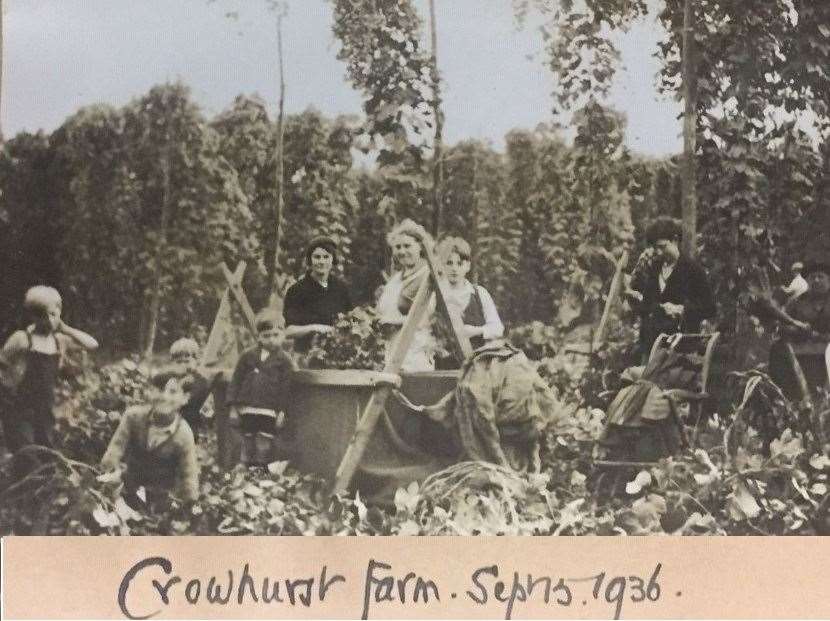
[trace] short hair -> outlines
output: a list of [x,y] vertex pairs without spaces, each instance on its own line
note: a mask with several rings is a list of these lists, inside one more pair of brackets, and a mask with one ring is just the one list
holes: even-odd
[[429,251],[431,251],[434,245],[434,240],[424,227],[408,218],[402,221],[389,232],[386,238],[388,245],[392,246],[397,238],[403,235],[413,238]]
[[458,237],[446,237],[439,242],[436,247],[436,251],[439,261],[444,263],[449,259],[452,254],[458,254],[461,259],[469,261],[471,258],[471,251],[470,244],[462,238]]
[[198,355],[200,352],[200,348],[198,344],[194,339],[187,337],[182,337],[175,341],[171,346],[169,352],[170,356],[174,357],[180,354],[187,354]]
[[665,216],[660,216],[653,221],[646,229],[646,240],[651,245],[655,244],[660,240],[678,241],[681,237],[682,231],[681,224],[677,219]]
[[308,244],[305,254],[305,259],[307,263],[311,263],[311,257],[315,249],[321,248],[333,256],[333,264],[336,264],[338,255],[338,247],[335,241],[331,237],[325,236],[317,236]]
[[261,331],[285,328],[285,321],[283,315],[279,312],[272,308],[264,308],[258,312],[255,318],[255,325],[257,332],[261,332]]
[[24,299],[24,309],[31,311],[46,310],[53,306],[62,306],[62,299],[58,291],[52,287],[43,285],[39,285],[29,288],[26,292]]

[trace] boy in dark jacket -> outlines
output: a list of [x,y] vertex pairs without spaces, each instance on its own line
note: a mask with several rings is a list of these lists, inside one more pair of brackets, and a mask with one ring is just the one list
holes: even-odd
[[230,420],[238,423],[242,437],[242,462],[248,465],[264,465],[273,460],[277,431],[284,426],[290,376],[296,365],[282,348],[285,338],[285,323],[281,314],[268,308],[260,312],[255,319],[258,338],[258,346],[243,353],[236,366],[227,393],[227,401],[230,408]]

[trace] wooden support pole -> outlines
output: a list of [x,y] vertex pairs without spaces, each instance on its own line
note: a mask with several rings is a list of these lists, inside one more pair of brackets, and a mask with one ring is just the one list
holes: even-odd
[[600,321],[600,322],[592,340],[591,349],[591,353],[596,352],[603,344],[610,320],[611,315],[614,306],[622,291],[623,285],[623,273],[628,261],[628,254],[626,250],[617,262],[615,271]]

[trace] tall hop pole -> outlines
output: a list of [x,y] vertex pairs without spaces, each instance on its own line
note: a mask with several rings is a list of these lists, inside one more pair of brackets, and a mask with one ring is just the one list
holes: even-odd
[[696,181],[696,163],[695,158],[696,148],[697,112],[697,81],[695,57],[694,22],[694,0],[684,0],[681,71],[684,103],[683,133],[684,149],[683,165],[681,181],[682,195],[682,253],[689,258],[694,257],[696,252],[697,204]]
[[278,66],[279,72],[279,95],[276,142],[275,177],[277,194],[274,211],[274,255],[270,285],[272,295],[278,294],[279,285],[278,280],[280,269],[280,261],[279,257],[282,228],[282,220],[284,208],[284,106],[285,96],[284,63],[282,32],[282,21],[286,11],[283,7],[277,7]]
[[443,194],[442,196],[444,176],[442,135],[443,131],[443,116],[441,110],[440,77],[438,70],[437,47],[437,34],[435,4],[435,0],[429,0],[431,40],[431,70],[433,93],[433,114],[435,118],[435,130],[433,150],[433,207],[432,234],[437,237],[441,229]]

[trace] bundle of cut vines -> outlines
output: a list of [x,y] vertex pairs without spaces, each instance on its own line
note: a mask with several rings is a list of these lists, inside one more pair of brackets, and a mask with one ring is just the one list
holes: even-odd
[[519,502],[530,494],[539,491],[524,474],[503,466],[487,462],[477,461],[465,461],[451,466],[428,477],[424,482],[420,490],[421,500],[431,502],[436,505],[468,493],[488,492],[492,491],[511,500]]

